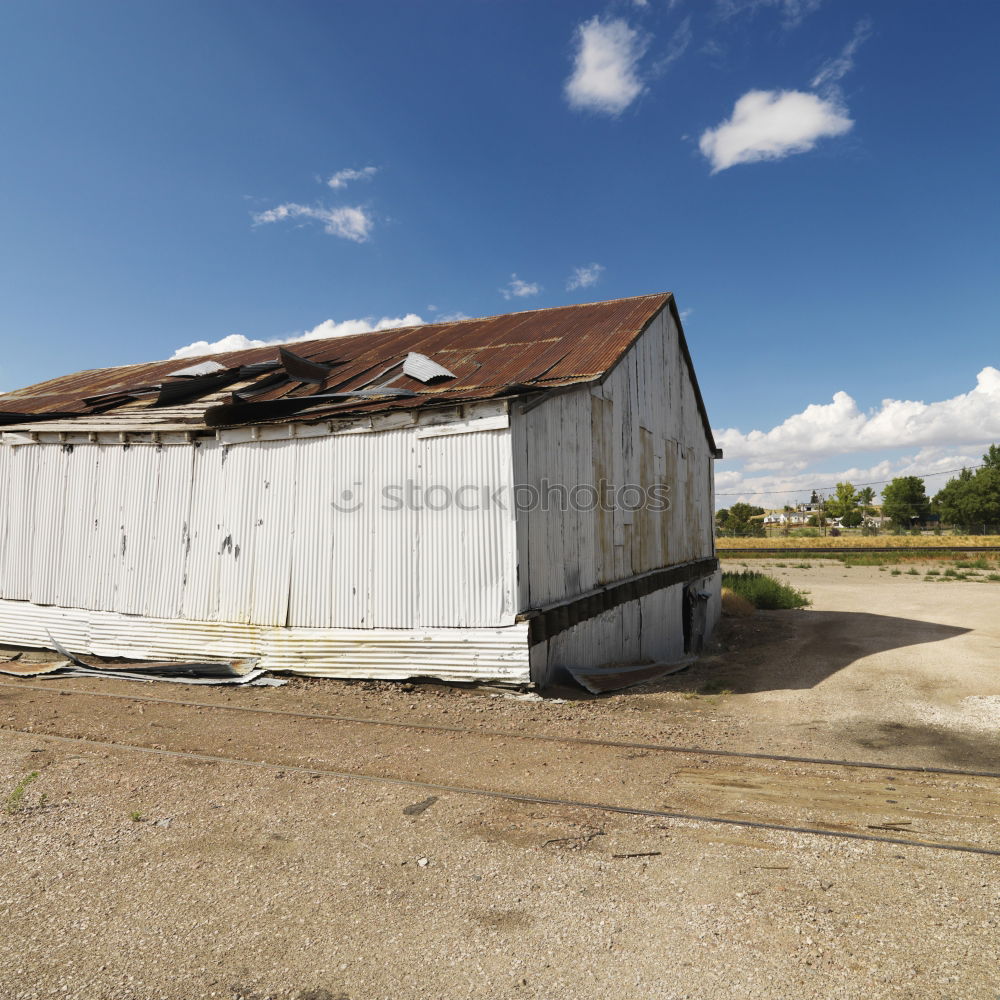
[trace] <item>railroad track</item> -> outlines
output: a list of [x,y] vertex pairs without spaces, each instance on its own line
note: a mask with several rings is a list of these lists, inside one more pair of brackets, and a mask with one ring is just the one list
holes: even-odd
[[717,549],[717,555],[721,560],[731,555],[778,554],[784,555],[793,554],[812,557],[843,554],[890,553],[909,555],[941,555],[951,553],[991,553],[1000,555],[1000,545],[992,546],[908,546],[858,547],[854,546],[820,547],[790,546],[780,547],[748,547],[742,548],[728,547]]
[[168,699],[132,694],[124,694],[67,688],[57,688],[42,684],[0,682],[0,688],[40,691],[47,694],[71,695],[223,711],[392,728],[528,741],[701,756],[771,761],[775,762],[877,770],[1000,779],[1000,771],[971,770],[924,765],[901,765],[889,763],[724,750],[640,742],[604,740],[593,738],[537,734],[516,731],[483,729],[395,720],[374,719],[342,715],[232,705],[177,699]]
[[[274,739],[268,734],[270,753],[254,757],[149,744],[124,738],[100,738],[8,724],[0,726],[3,731],[40,740],[171,759],[181,759],[334,778],[341,781],[379,783],[436,792],[537,805],[583,809],[598,812],[803,835],[996,857],[1000,856],[1000,850],[984,844],[934,839],[897,827],[909,825],[909,820],[886,821],[883,825],[867,824],[867,829],[883,829],[888,835],[866,831],[864,822],[851,818],[849,823],[814,820],[812,825],[754,817],[752,808],[760,804],[788,811],[810,804],[809,795],[830,796],[832,812],[860,802],[860,813],[873,813],[877,801],[896,801],[876,798],[885,793],[873,788],[873,782],[868,778],[868,789],[862,787],[862,777],[843,782],[820,773],[811,784],[794,770],[768,785],[774,774],[745,770],[735,775],[715,771],[681,770],[672,775],[678,780],[674,790],[686,795],[695,786],[695,801],[708,796],[713,805],[727,804],[725,786],[755,788],[760,792],[739,792],[744,815],[726,814],[725,809],[651,808],[643,805],[525,791],[454,783],[450,779],[455,767],[444,772],[442,781],[393,773],[374,773],[368,769],[348,770],[273,759]],[[67,695],[172,708],[207,710],[338,724],[349,727],[380,727],[463,737],[462,748],[468,738],[594,747],[618,751],[637,751],[647,756],[658,753],[696,756],[702,764],[713,758],[737,758],[752,766],[757,763],[798,768],[869,769],[873,772],[915,773],[926,776],[927,780],[960,778],[1000,779],[1000,773],[995,772],[850,761],[681,747],[662,744],[554,736],[393,720],[368,719],[279,709],[258,708],[128,694],[87,691],[76,688],[55,688],[40,684],[0,683],[1,687],[23,692],[28,690],[54,696]],[[953,779],[929,788],[952,812],[921,812],[917,794],[928,791],[925,786],[908,790],[917,810],[910,813],[905,805],[899,808],[902,814],[959,824],[966,819],[962,810],[983,790],[974,783],[958,787]],[[637,789],[656,795],[658,782],[652,781],[648,771],[628,772],[629,781],[622,780],[631,797]],[[183,721],[191,724],[199,740],[214,738],[193,716]],[[618,761],[600,762],[609,777],[619,778],[623,772]],[[115,716],[125,730],[130,722],[149,733],[152,720],[140,722]],[[563,790],[566,778],[550,772],[547,779],[555,782],[557,792]],[[435,763],[447,765],[446,753],[453,744],[446,744]],[[581,773],[571,765],[567,778],[579,777]],[[312,749],[325,746],[315,742],[315,734],[309,734]],[[169,733],[169,737],[184,742],[185,734]],[[247,747],[258,733],[247,733]],[[501,764],[488,773],[505,773]],[[989,803],[995,798],[991,790],[983,801]],[[846,786],[830,793],[830,784]],[[748,777],[763,784],[746,784]],[[552,764],[566,764],[552,759]],[[350,748],[349,740],[341,745]],[[852,825],[861,829],[844,828]]]

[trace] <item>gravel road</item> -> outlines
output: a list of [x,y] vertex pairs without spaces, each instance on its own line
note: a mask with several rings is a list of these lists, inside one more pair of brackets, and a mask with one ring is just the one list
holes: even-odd
[[[0,794],[6,798],[26,776],[38,773],[0,819],[0,998],[317,1000],[387,998],[689,998],[859,998],[995,1000],[1000,996],[1000,858],[461,795],[299,772],[295,767],[359,771],[571,797],[857,828],[896,822],[904,834],[997,847],[997,780],[821,768],[549,744],[482,735],[482,730],[562,735],[1000,771],[995,706],[1000,699],[1000,628],[993,585],[938,583],[837,565],[775,571],[811,591],[813,608],[726,623],[717,646],[689,672],[603,699],[563,690],[564,700],[519,700],[486,690],[296,680],[281,689],[212,690],[96,681],[63,682],[61,687],[228,705],[451,725],[474,732],[462,735],[46,693],[0,683]],[[55,734],[272,761],[275,769],[152,755],[49,738]]]

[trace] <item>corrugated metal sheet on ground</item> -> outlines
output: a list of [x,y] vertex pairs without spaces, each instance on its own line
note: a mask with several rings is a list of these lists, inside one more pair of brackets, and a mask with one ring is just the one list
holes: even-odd
[[574,679],[591,694],[601,694],[621,690],[686,670],[697,658],[691,657],[678,663],[654,663],[620,664],[597,668],[592,668],[570,666],[566,668]]
[[34,606],[29,603],[0,599],[0,642],[48,648],[50,634],[72,652],[91,652],[100,656],[163,659],[259,657],[258,668],[317,676],[398,679],[430,675],[452,681],[495,681],[516,684],[529,683],[527,624],[521,623],[501,628],[403,630],[399,629],[320,629],[265,627],[228,623],[166,620],[68,608]]

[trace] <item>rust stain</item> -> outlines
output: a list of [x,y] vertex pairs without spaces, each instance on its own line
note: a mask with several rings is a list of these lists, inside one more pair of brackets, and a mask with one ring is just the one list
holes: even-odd
[[[660,311],[673,300],[669,293],[375,332],[348,337],[294,343],[294,353],[315,366],[333,366],[319,386],[292,378],[275,380],[275,370],[240,373],[242,367],[280,361],[280,347],[275,346],[81,372],[56,378],[0,396],[0,425],[113,412],[117,415],[156,413],[157,387],[181,383],[171,373],[206,360],[217,361],[231,376],[224,395],[217,385],[195,397],[206,406],[186,405],[192,425],[204,425],[204,409],[233,393],[265,385],[240,411],[240,423],[258,422],[252,416],[253,404],[369,388],[389,379],[393,388],[412,391],[419,396],[307,400],[292,414],[266,417],[267,422],[318,419],[349,414],[412,409],[428,405],[463,403],[593,381],[604,376]],[[421,353],[450,369],[457,377],[431,387],[395,371],[411,350]]]

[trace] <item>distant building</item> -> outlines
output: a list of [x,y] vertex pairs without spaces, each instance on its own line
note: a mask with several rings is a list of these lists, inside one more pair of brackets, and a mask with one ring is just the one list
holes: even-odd
[[764,521],[765,527],[795,527],[808,525],[810,519],[813,515],[803,511],[796,510],[789,512],[774,512],[765,516]]

